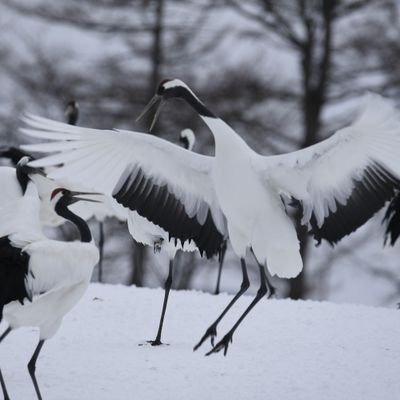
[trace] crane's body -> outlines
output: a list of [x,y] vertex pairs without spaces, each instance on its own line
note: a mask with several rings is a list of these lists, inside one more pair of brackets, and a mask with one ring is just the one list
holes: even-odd
[[8,322],[10,327],[14,329],[24,326],[34,326],[40,328],[40,339],[49,339],[56,333],[62,321],[63,316],[73,307],[86,291],[95,265],[98,259],[98,250],[92,243],[70,242],[63,242],[45,239],[29,244],[23,248],[23,253],[29,257],[29,266],[25,281],[26,290],[33,296],[30,301],[27,297],[22,304],[16,300],[4,306],[3,313],[3,318]]
[[[234,251],[241,259],[243,279],[239,296],[248,288],[248,278],[244,258],[249,247],[259,262],[261,285],[256,297],[232,329],[211,351],[227,350],[234,331],[248,313],[267,291],[264,266],[274,275],[291,279],[299,274],[303,266],[299,251],[299,244],[294,226],[286,211],[291,205],[298,205],[302,215],[302,221],[318,241],[324,239],[333,245],[363,224],[389,200],[400,187],[400,121],[399,114],[390,102],[376,95],[370,95],[362,112],[352,125],[338,131],[328,139],[306,149],[287,154],[265,157],[253,151],[236,132],[211,112],[182,81],[176,79],[161,82],[155,99],[181,98],[190,104],[209,127],[215,139],[215,157],[210,157],[190,152],[154,136],[130,131],[106,131],[70,126],[36,116],[24,118],[30,129],[22,129],[27,135],[48,140],[46,143],[23,146],[23,150],[32,150],[53,154],[31,163],[32,166],[60,165],[49,175],[56,179],[66,177],[87,184],[99,191],[112,196],[131,213],[135,212],[165,230],[175,240],[185,242],[194,242],[201,253],[209,257],[219,253],[228,235]],[[214,324],[205,336],[214,338],[216,332]]]
[[302,268],[302,262],[299,252],[299,244],[295,228],[286,214],[284,205],[281,200],[275,187],[269,184],[263,183],[253,167],[253,160],[258,156],[231,128],[221,121],[205,117],[204,119],[210,128],[215,134],[215,162],[212,177],[219,204],[227,220],[228,235],[233,249],[240,258],[245,258],[247,249],[252,248],[259,263],[268,265],[270,273],[285,278],[296,277]]
[[[10,325],[0,338],[1,342],[11,330],[24,326],[39,327],[39,343],[30,362],[28,367],[38,398],[42,399],[35,375],[36,361],[44,342],[55,334],[60,326],[64,316],[79,300],[85,292],[89,284],[93,269],[99,258],[98,250],[93,243],[89,229],[85,221],[70,211],[67,206],[79,200],[92,201],[88,199],[73,197],[77,194],[64,189],[55,189],[49,198],[57,214],[73,222],[78,228],[81,234],[81,242],[64,242],[47,239],[41,231],[40,210],[41,201],[35,183],[30,179],[35,175],[33,171],[27,176],[28,183],[25,188],[20,187],[22,193],[10,202],[0,205],[0,322],[3,318]],[[23,169],[27,161],[22,159],[17,166],[17,172],[27,173]],[[4,397],[8,399],[4,378],[0,376]]]

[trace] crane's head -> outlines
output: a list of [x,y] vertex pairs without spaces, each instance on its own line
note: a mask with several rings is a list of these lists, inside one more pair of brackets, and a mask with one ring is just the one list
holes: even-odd
[[158,86],[156,93],[149,102],[136,120],[137,121],[141,119],[154,105],[158,103],[157,109],[150,127],[150,131],[152,130],[159,116],[164,101],[173,98],[181,98],[189,102],[193,99],[196,101],[200,102],[198,99],[188,86],[182,81],[178,79],[163,79]]
[[195,143],[195,135],[192,129],[185,129],[183,130],[182,130],[179,136],[179,140],[180,142],[187,150],[192,151],[193,148]]
[[101,202],[92,198],[78,197],[81,196],[101,195],[101,193],[87,192],[71,191],[67,189],[63,188],[55,188],[51,194],[50,199],[55,205],[59,204],[65,207],[69,205],[73,204],[79,201],[82,201],[99,203]]
[[165,99],[176,97],[182,97],[182,93],[185,91],[191,92],[190,88],[182,81],[178,79],[163,79],[159,84],[157,88],[156,95]]
[[34,160],[33,156],[27,155],[23,155],[17,163],[16,165],[17,175],[20,174],[28,175],[33,174],[38,174],[43,176],[47,176],[46,175],[44,171],[43,168],[37,167],[30,167],[29,162]]
[[75,125],[77,122],[79,115],[79,105],[77,101],[73,99],[71,99],[67,104],[64,114],[66,119],[67,123],[71,125]]

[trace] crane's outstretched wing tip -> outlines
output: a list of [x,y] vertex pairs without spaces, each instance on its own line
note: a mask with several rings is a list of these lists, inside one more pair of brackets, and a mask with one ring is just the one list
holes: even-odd
[[368,91],[364,94],[358,114],[353,123],[352,126],[372,127],[376,127],[388,120],[392,121],[393,120],[400,123],[400,114],[393,100],[377,93]]

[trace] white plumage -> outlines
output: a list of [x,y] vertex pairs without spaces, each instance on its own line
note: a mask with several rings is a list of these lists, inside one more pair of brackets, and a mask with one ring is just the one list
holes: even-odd
[[26,134],[39,138],[45,138],[59,141],[40,144],[25,145],[24,148],[39,152],[63,152],[33,162],[32,165],[42,165],[46,167],[59,164],[59,158],[63,159],[63,167],[56,169],[48,174],[52,178],[61,180],[66,179],[73,180],[80,184],[88,185],[105,194],[111,196],[119,190],[127,179],[134,180],[133,173],[137,172],[138,168],[143,169],[155,185],[160,186],[167,184],[168,190],[184,205],[186,213],[189,217],[196,217],[199,223],[203,223],[207,216],[207,211],[211,211],[215,223],[221,233],[226,233],[226,225],[224,217],[219,207],[211,177],[213,158],[190,152],[160,138],[135,132],[125,131],[102,131],[94,129],[76,127],[39,117],[31,116],[24,119],[33,129],[22,129]]

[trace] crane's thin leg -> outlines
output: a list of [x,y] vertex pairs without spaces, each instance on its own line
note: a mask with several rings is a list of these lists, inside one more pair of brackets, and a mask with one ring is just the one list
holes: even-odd
[[216,320],[210,326],[205,333],[199,342],[194,348],[194,351],[198,349],[204,342],[208,338],[210,338],[212,346],[214,345],[214,339],[217,335],[217,331],[216,329],[218,324],[233,305],[246,291],[249,287],[250,284],[249,281],[246,264],[244,258],[241,258],[242,280],[241,286],[238,292]]
[[165,282],[164,294],[164,298],[163,302],[162,311],[157,334],[155,340],[149,342],[153,346],[157,346],[162,344],[161,339],[162,330],[163,326],[164,319],[169,295],[172,284],[173,274],[173,260],[171,259],[169,263],[169,271],[168,276]]
[[228,354],[227,353],[228,347],[232,340],[233,334],[240,324],[255,305],[259,302],[261,298],[263,298],[268,291],[266,283],[266,279],[264,267],[259,264],[260,274],[260,286],[258,291],[255,297],[251,303],[231,329],[222,339],[222,340],[215,345],[206,355],[210,355],[210,354],[218,352],[224,349],[224,355]]
[[[267,289],[267,298],[270,298],[274,296],[276,292],[276,288],[271,284],[266,274],[265,275],[265,282]],[[260,265],[259,266],[260,268]]]
[[[270,282],[264,270],[264,277],[268,292],[267,297],[268,298],[269,298],[275,295],[276,290],[275,288]],[[253,255],[260,269],[262,267],[258,261],[252,248],[251,247],[251,252]]]
[[103,222],[99,222],[99,253],[98,272],[98,282],[102,283],[103,279],[103,264],[104,244],[104,229]]
[[221,279],[222,271],[223,264],[227,248],[227,245],[225,241],[223,245],[222,244],[221,252],[219,258],[219,266],[218,273],[217,282],[214,294],[217,295],[220,293],[220,283]]
[[[10,400],[9,395],[8,395],[4,379],[0,368],[0,384],[2,389],[4,400]],[[10,327],[8,327],[3,333],[0,337],[0,343],[2,342],[7,335],[11,332],[12,328]]]
[[10,327],[8,327],[3,333],[0,337],[0,343],[2,342],[7,335],[11,332],[12,328]]
[[4,399],[5,400],[10,400],[6,387],[4,379],[0,368],[0,384],[1,386]]
[[43,345],[45,341],[44,340],[40,340],[28,364],[28,370],[32,380],[38,399],[38,400],[42,400],[42,398],[36,378],[35,373],[36,366],[36,362]]

